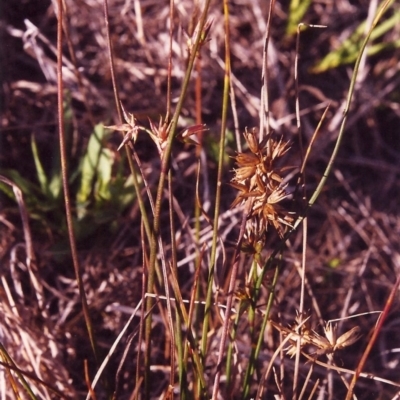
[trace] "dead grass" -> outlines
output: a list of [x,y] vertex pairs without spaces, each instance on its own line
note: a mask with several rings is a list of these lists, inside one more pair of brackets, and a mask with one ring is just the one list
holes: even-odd
[[[343,143],[333,172],[315,206],[308,213],[305,310],[309,316],[310,329],[323,336],[324,321],[338,320],[338,336],[358,325],[362,336],[356,343],[317,359],[354,371],[400,271],[399,216],[400,179],[399,49],[389,47],[363,64]],[[90,382],[98,369],[92,356],[65,236],[52,223],[55,214],[28,206],[36,191],[26,194],[37,265],[35,277],[44,294],[40,300],[27,267],[26,236],[15,203],[3,195],[0,205],[0,255],[1,259],[0,342],[39,398],[86,398],[84,361],[89,359]],[[1,175],[16,169],[29,181],[37,182],[30,145],[30,135],[35,135],[45,168],[49,169],[57,152],[56,67],[56,20],[53,6],[41,7],[3,6],[1,25],[3,82],[1,108]],[[200,302],[205,301],[212,234],[212,220],[214,205],[224,72],[224,30],[221,4],[213,4],[208,16],[212,21],[210,39],[202,52],[202,118],[209,130],[203,134],[204,155],[199,193],[203,208],[198,239],[194,222],[197,170],[196,148],[179,143],[172,151],[173,191],[179,288],[184,299],[189,301],[197,283]],[[143,298],[143,250],[148,244],[142,231],[140,211],[135,201],[109,228],[102,227],[78,244],[84,284],[102,360]],[[316,141],[307,166],[305,192],[308,199],[322,175],[338,133],[353,65],[343,65],[318,75],[308,72],[319,59],[342,43],[368,15],[368,2],[313,2],[302,21],[328,25],[328,29],[306,31],[301,39],[299,74],[303,141],[307,146],[326,105],[331,103],[323,128]],[[139,125],[149,128],[148,117],[155,121],[166,112],[169,11],[168,1],[110,1],[110,28],[122,105],[136,116]],[[70,39],[81,76],[80,83],[65,46],[65,87],[71,97],[72,116],[68,132],[71,166],[78,165],[95,123],[118,124],[112,92],[102,1],[67,1]],[[267,4],[257,2],[233,2],[230,6],[232,74],[240,131],[258,125],[259,115],[263,42],[266,28]],[[337,372],[300,358],[300,368],[289,356],[272,357],[285,337],[268,324],[249,396],[263,388],[265,398],[293,398],[293,374],[297,367],[299,374],[297,399],[305,381],[307,397],[319,378],[314,398],[344,399],[347,391]],[[277,3],[273,20],[268,60],[272,128],[293,146],[286,156],[285,165],[300,167],[294,84],[295,37],[284,37],[288,14],[287,5]],[[231,376],[222,375],[219,398],[242,398],[242,385],[256,333],[260,328],[274,277],[275,265],[265,275],[257,304],[245,310],[236,327]],[[213,303],[226,304],[232,256],[242,218],[241,209],[229,209],[237,194],[228,183],[232,178],[233,159],[225,158]],[[271,316],[281,327],[292,330],[300,302],[301,285],[302,229],[292,233],[282,254]],[[104,373],[112,393],[117,385],[119,399],[134,398],[135,374],[143,375],[135,360],[145,345],[139,331],[141,309],[113,354]],[[153,311],[150,398],[167,397],[171,358],[167,303],[161,296]],[[363,371],[399,384],[399,305],[396,299]],[[190,31],[192,1],[175,1],[175,29],[173,34],[172,101],[175,106],[187,64],[186,38],[180,26]],[[225,311],[222,307],[212,307],[204,375],[210,395],[213,385]],[[154,196],[161,168],[157,150],[145,132],[140,132],[135,148],[141,163],[141,169]],[[400,387],[361,377],[356,386],[357,399],[395,399]],[[238,267],[236,296],[243,300],[251,297],[249,258],[242,254]],[[180,130],[195,123],[196,88],[193,79],[181,113]],[[3,365],[11,362],[3,357],[0,369],[0,385],[4,398],[12,398],[12,383],[21,381]],[[115,169],[127,169],[123,154],[116,151],[122,139],[115,131],[106,144],[115,158]],[[161,233],[167,260],[172,259],[167,206],[162,213]],[[280,239],[270,226],[260,257],[267,261]],[[237,158],[233,116],[229,114],[226,153]],[[195,399],[195,367],[188,361],[187,388]],[[382,43],[398,38],[399,26],[385,34]],[[202,322],[203,306],[194,307],[194,325]],[[107,398],[103,381],[96,398]],[[315,353],[315,343],[307,343],[305,351]],[[298,204],[286,200],[289,208],[298,211]],[[293,176],[287,188],[293,192],[296,184]],[[200,343],[201,331],[197,325],[193,329]],[[196,274],[199,253],[202,257],[200,273]],[[23,24],[25,18],[37,26]],[[342,373],[348,383],[352,376]],[[399,12],[398,4],[389,13]]]

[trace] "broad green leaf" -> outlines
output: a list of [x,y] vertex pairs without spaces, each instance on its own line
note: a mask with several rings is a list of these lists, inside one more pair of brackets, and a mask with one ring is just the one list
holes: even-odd
[[62,180],[61,173],[60,170],[58,174],[54,174],[52,177],[48,187],[48,190],[51,195],[53,199],[58,199],[60,195],[62,188]]
[[58,199],[60,195],[62,187],[61,170],[58,154],[59,154],[58,147],[55,151],[56,154],[52,156],[58,159],[54,164],[52,168],[50,182],[47,176],[40,159],[36,141],[34,136],[32,134],[31,139],[31,145],[32,153],[35,165],[37,178],[39,182],[40,187],[43,194],[47,200],[52,201]]
[[95,190],[95,199],[109,200],[111,196],[109,186],[111,178],[112,169],[113,161],[112,152],[108,149],[102,149],[97,167],[97,171]]
[[37,146],[35,138],[33,134],[31,136],[31,145],[32,153],[35,165],[37,178],[38,180],[43,194],[46,196],[49,194],[48,189],[48,180],[42,164],[40,160]]
[[97,124],[89,140],[87,151],[81,164],[81,178],[80,187],[77,196],[78,215],[78,219],[82,218],[84,214],[82,206],[87,204],[93,192],[94,179],[95,177],[102,149],[102,142],[105,136],[105,130],[102,124]]

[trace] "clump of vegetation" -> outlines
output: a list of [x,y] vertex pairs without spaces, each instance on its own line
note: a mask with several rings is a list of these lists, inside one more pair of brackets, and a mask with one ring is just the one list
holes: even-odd
[[[355,6],[347,2],[321,4],[291,0],[288,9],[273,1],[245,3],[172,1],[170,5],[136,0],[132,2],[53,2],[48,8],[22,11],[7,8],[1,29],[12,50],[7,64],[2,123],[0,242],[1,271],[0,380],[6,398],[179,399],[322,398],[394,398],[399,394],[397,326],[395,295],[400,284],[397,238],[400,227],[397,203],[400,143],[395,136],[399,121],[396,67],[398,5],[384,0],[379,8]],[[28,64],[33,69],[30,78],[23,72]]]

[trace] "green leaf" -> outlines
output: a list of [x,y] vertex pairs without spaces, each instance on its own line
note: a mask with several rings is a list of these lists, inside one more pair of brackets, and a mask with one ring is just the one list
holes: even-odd
[[36,173],[42,193],[48,201],[52,202],[59,198],[61,192],[62,186],[61,169],[58,155],[59,155],[58,147],[55,151],[55,156],[53,153],[53,157],[58,160],[54,163],[53,163],[50,182],[47,176],[40,159],[36,141],[34,136],[32,134],[31,139],[31,148],[36,170]]
[[[22,176],[17,170],[11,169],[3,169],[5,170],[0,170],[0,174],[6,177],[14,183],[20,188],[24,195],[25,200],[27,204],[38,204],[37,195],[39,191],[40,194],[40,189]],[[1,183],[0,189],[8,196],[15,201],[14,191],[7,185]]]
[[53,175],[50,182],[48,186],[48,191],[51,195],[53,199],[58,199],[60,196],[62,188],[62,181],[61,172]]
[[[338,49],[331,52],[315,65],[311,70],[312,73],[321,73],[338,66],[347,64],[354,63],[357,57],[364,39],[365,26],[366,22],[364,21],[348,39],[347,38]],[[398,10],[389,18],[377,26],[373,31],[371,35],[371,41],[378,39],[380,37],[396,26],[400,25],[400,10]],[[384,50],[391,48],[396,48],[400,47],[400,40],[396,40],[391,42],[384,42],[367,47],[367,54],[370,56],[375,55]]]
[[96,172],[97,172],[97,178],[95,188],[95,199],[109,200],[111,196],[109,186],[111,179],[112,167],[113,163],[112,152],[108,149],[102,149],[99,159]]
[[31,135],[31,145],[32,153],[35,165],[37,178],[39,182],[42,192],[44,195],[48,195],[48,180],[42,164],[40,160],[37,146],[36,141],[34,135]]
[[102,124],[96,125],[92,134],[89,140],[87,151],[82,161],[80,169],[81,169],[81,178],[80,187],[77,195],[78,219],[81,219],[85,214],[85,209],[93,193],[94,180],[96,175],[102,150],[102,142],[105,136],[105,130]]
[[2,192],[8,197],[13,200],[15,200],[15,196],[12,187],[5,183],[0,181],[0,191]]
[[289,8],[288,23],[286,31],[286,34],[291,36],[297,32],[297,28],[300,22],[301,23],[303,18],[307,11],[312,1],[313,0],[291,0]]

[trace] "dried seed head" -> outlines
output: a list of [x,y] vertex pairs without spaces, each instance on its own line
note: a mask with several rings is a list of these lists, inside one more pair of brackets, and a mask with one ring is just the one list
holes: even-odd
[[343,334],[337,339],[337,324],[332,325],[329,321],[324,328],[325,335],[333,347],[333,351],[347,347],[355,343],[361,336],[360,331],[360,327],[356,326],[351,329]]
[[160,156],[162,155],[164,150],[166,147],[170,129],[170,124],[168,124],[166,120],[163,123],[163,119],[161,115],[160,118],[158,126],[149,118],[150,130],[148,132],[156,145],[159,152]]
[[291,335],[293,339],[289,339],[290,345],[286,350],[288,355],[292,356],[296,354],[297,344],[297,340],[300,340],[300,348],[303,349],[306,345],[310,345],[316,348],[315,355],[333,354],[336,350],[340,350],[353,344],[361,337],[360,333],[360,328],[357,326],[351,329],[342,335],[337,340],[337,326],[328,322],[324,328],[325,338],[310,328],[309,323],[303,323],[297,316],[294,325],[288,329],[272,321],[271,324],[277,329],[287,335]]
[[253,129],[249,132],[246,127],[244,132],[243,134],[251,152],[255,154],[261,153],[264,147],[265,143],[259,143],[258,138],[258,134],[256,128],[251,128]]
[[[239,192],[231,207],[251,201],[252,203],[249,214],[249,218],[247,230],[249,231],[247,236],[249,240],[264,233],[268,226],[271,225],[277,230],[279,235],[283,236],[286,227],[291,225],[292,219],[284,208],[278,204],[288,196],[286,189],[287,185],[282,185],[283,179],[281,173],[286,169],[275,166],[277,159],[285,155],[289,148],[289,144],[281,139],[278,142],[269,135],[259,143],[256,129],[249,130],[245,129],[244,136],[250,151],[239,153],[235,157],[237,167],[234,171],[234,176],[231,183]],[[255,237],[250,231],[251,224],[257,226],[260,231]],[[246,243],[253,249],[256,243]]]
[[285,336],[289,336],[289,341],[290,345],[285,349],[286,353],[291,357],[295,356],[297,349],[297,342],[300,341],[300,349],[302,349],[306,346],[310,344],[310,338],[312,333],[309,322],[310,316],[307,317],[305,314],[300,314],[298,313],[296,317],[295,322],[291,327],[287,328],[273,321],[270,321],[273,327],[275,328]]

